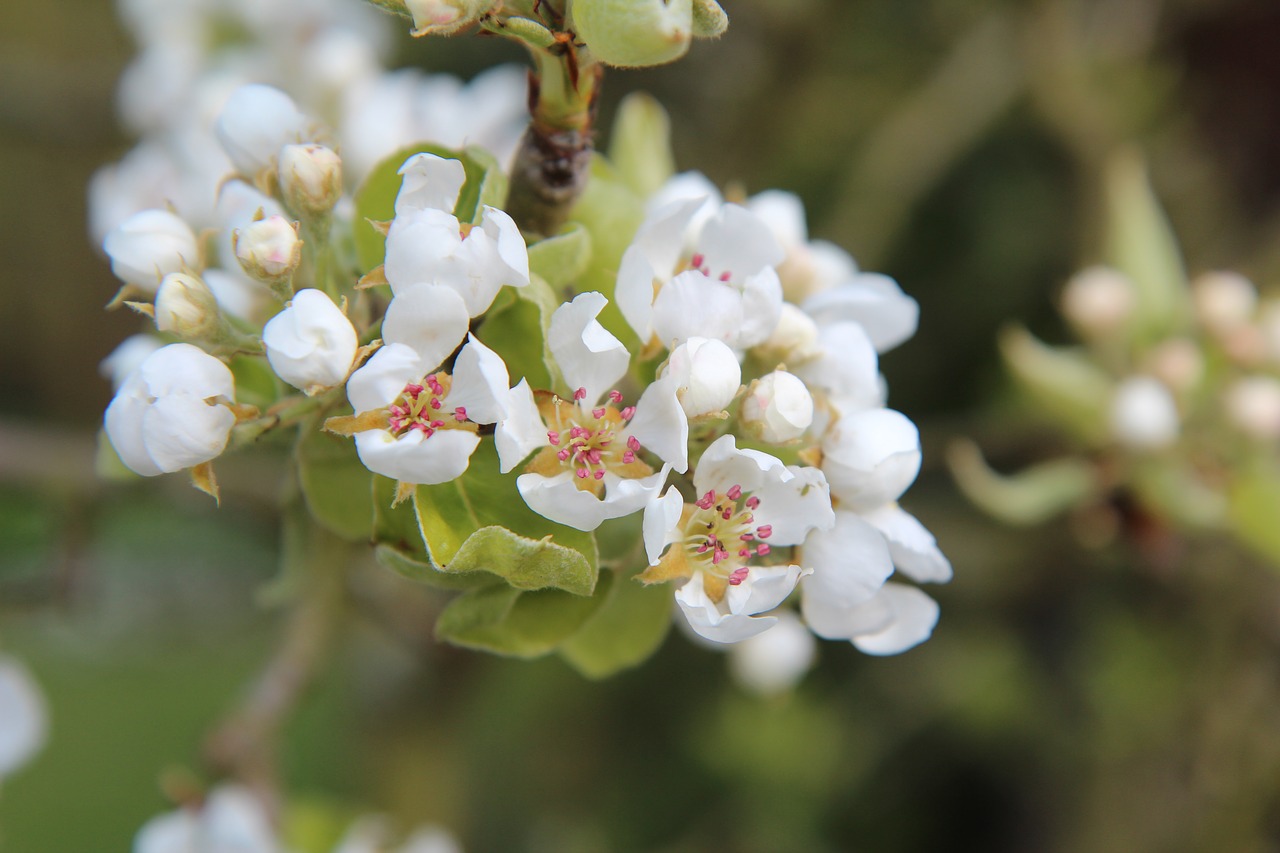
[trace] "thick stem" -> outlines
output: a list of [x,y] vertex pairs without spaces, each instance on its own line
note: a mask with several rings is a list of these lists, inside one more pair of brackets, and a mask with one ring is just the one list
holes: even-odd
[[587,183],[593,149],[594,117],[603,67],[597,64],[578,66],[574,49],[570,47],[562,53],[533,50],[537,70],[529,76],[531,124],[521,141],[513,166],[508,211],[528,236],[552,236],[560,230]]

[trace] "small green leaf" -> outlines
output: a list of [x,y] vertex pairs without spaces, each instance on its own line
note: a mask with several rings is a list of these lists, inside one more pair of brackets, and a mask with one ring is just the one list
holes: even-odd
[[458,645],[516,657],[531,658],[547,654],[580,629],[606,597],[611,576],[606,574],[602,579],[598,594],[590,597],[577,596],[561,590],[522,591],[509,586],[488,586],[465,593],[452,601],[441,614],[435,626],[436,638]]
[[492,441],[483,440],[473,455],[467,473],[450,483],[415,488],[414,503],[430,562],[444,572],[488,572],[500,576],[515,588],[529,590],[557,588],[582,597],[592,595],[598,576],[598,554],[593,534],[556,524],[529,509],[516,491],[514,474],[503,475],[498,472],[498,460]]
[[591,259],[591,240],[589,232],[579,223],[570,223],[562,233],[556,236],[538,241],[530,246],[528,252],[531,273],[540,277],[555,291],[562,290],[576,282],[586,271]]
[[1106,238],[1106,254],[1108,263],[1129,277],[1135,284],[1139,304],[1134,313],[1135,330],[1140,343],[1157,341],[1185,326],[1190,316],[1190,295],[1186,274],[1177,240],[1148,180],[1145,164],[1135,151],[1125,150],[1114,156],[1108,164],[1106,172],[1106,187],[1108,207],[1108,228]]
[[948,450],[947,461],[959,488],[970,501],[1000,521],[1015,526],[1029,526],[1041,523],[1089,498],[1097,492],[1099,485],[1094,467],[1082,459],[1066,458],[1036,465],[1012,475],[999,475],[987,465],[978,447],[969,440],[955,440]]
[[508,180],[491,154],[476,146],[459,151],[428,143],[422,143],[401,149],[380,161],[370,173],[355,196],[356,210],[354,236],[360,272],[365,273],[383,263],[385,256],[385,237],[370,225],[368,221],[386,222],[394,218],[395,201],[403,182],[398,170],[410,156],[423,152],[462,162],[466,175],[466,181],[460,193],[454,212],[460,222],[473,223],[479,220],[483,205],[501,207],[505,202]]
[[577,289],[581,292],[598,291],[611,300],[597,319],[611,332],[629,346],[634,347],[636,336],[624,319],[613,298],[617,275],[623,254],[630,244],[644,218],[644,201],[622,178],[605,158],[597,154],[592,160],[590,178],[585,191],[570,215],[570,220],[582,225],[590,233],[592,254],[587,270],[578,281]]
[[503,579],[485,572],[461,573],[443,572],[419,558],[419,555],[409,553],[391,546],[380,544],[375,549],[375,556],[379,564],[407,579],[441,589],[462,591],[495,585],[507,586]]
[[660,646],[670,627],[673,601],[671,587],[660,583],[648,587],[636,581],[630,572],[615,578],[604,601],[579,631],[566,640],[559,649],[559,654],[571,665],[587,678],[599,679],[639,664],[650,657]]
[[498,312],[490,311],[475,334],[487,346],[494,350],[509,367],[513,384],[525,377],[533,389],[552,389],[559,383],[560,373],[546,346],[546,333],[552,314],[561,304],[546,282],[534,274],[526,287],[502,289],[516,293],[514,301],[507,307]]
[[352,541],[366,541],[371,537],[373,525],[373,506],[370,481],[372,474],[359,460],[353,441],[304,426],[294,451],[303,496],[312,515],[326,528],[339,536]]
[[1006,328],[1000,335],[999,346],[1007,368],[1037,405],[1038,410],[1082,440],[1093,443],[1104,442],[1107,436],[1108,410],[1113,390],[1111,378],[1082,351],[1048,346],[1019,326]]
[[240,355],[231,359],[229,366],[234,378],[237,402],[254,406],[264,409],[275,403],[279,394],[280,384],[265,357]]
[[659,102],[648,94],[637,92],[626,96],[619,105],[610,136],[609,157],[623,181],[642,198],[653,195],[675,172],[674,156],[671,149],[669,116]]
[[1132,477],[1133,487],[1144,504],[1156,509],[1177,523],[1203,529],[1220,529],[1227,520],[1229,513],[1227,498],[1221,491],[1208,484],[1192,466],[1174,457],[1142,460],[1135,466]]

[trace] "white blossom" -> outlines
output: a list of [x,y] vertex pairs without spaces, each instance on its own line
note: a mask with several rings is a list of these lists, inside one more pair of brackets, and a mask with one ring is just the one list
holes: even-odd
[[317,143],[284,145],[280,150],[278,160],[278,178],[282,195],[290,210],[299,215],[315,216],[330,212],[341,196],[343,191],[341,158],[331,149]]
[[198,340],[212,336],[219,329],[219,310],[215,296],[205,282],[196,276],[175,272],[165,276],[157,291],[154,307],[157,329],[189,339]]
[[856,635],[881,628],[882,624],[875,614],[862,606],[874,598],[894,571],[888,544],[883,535],[872,525],[851,511],[838,510],[831,529],[813,531],[804,542],[803,559],[814,571],[802,584],[802,610],[806,622],[815,633],[827,639],[849,639]]
[[1107,267],[1091,267],[1076,274],[1069,280],[1062,294],[1061,305],[1063,315],[1085,336],[1098,336],[1113,333],[1127,324],[1137,304],[1136,287],[1130,278],[1117,270]]
[[225,152],[240,174],[251,179],[265,169],[275,169],[280,148],[288,144],[309,141],[314,134],[313,122],[302,112],[288,95],[276,88],[260,84],[249,84],[236,89],[227,100],[217,120],[215,133]]
[[918,303],[911,297],[905,294],[893,278],[877,273],[859,273],[836,286],[816,294],[805,300],[802,306],[821,326],[837,323],[856,323],[862,327],[877,352],[882,353],[890,350],[912,337],[917,329],[919,310]]
[[1176,442],[1180,431],[1180,418],[1175,400],[1167,387],[1154,378],[1146,376],[1134,376],[1126,379],[1116,388],[1111,403],[1110,422],[1113,435],[1122,443],[1138,450],[1157,450],[1169,447]]
[[915,479],[922,464],[918,430],[912,422],[899,412],[887,409],[873,409],[841,415],[824,437],[821,447],[823,454],[822,469],[830,483],[832,493],[855,511],[870,511],[897,500]]
[[722,341],[694,337],[674,348],[660,376],[669,376],[675,385],[677,398],[686,415],[691,418],[725,410],[737,394],[741,385],[741,367],[734,352]]
[[247,788],[231,785],[225,785],[214,790],[200,807],[182,808],[151,818],[134,837],[133,853],[250,853],[286,853],[277,841],[267,813]]
[[793,441],[803,435],[813,421],[814,413],[813,399],[803,381],[792,374],[779,370],[765,375],[751,384],[742,402],[741,422],[749,433],[768,443],[779,444]]
[[776,624],[768,630],[731,646],[729,666],[734,679],[747,689],[761,695],[775,695],[792,689],[812,667],[816,657],[816,644],[812,635],[797,616],[786,608],[775,610]]
[[234,247],[236,256],[243,270],[254,279],[269,283],[284,280],[291,276],[300,264],[302,244],[295,225],[280,215],[271,215],[234,231]]
[[234,401],[234,380],[230,370],[222,362],[190,344],[170,344],[151,354],[120,387],[106,412],[105,425],[108,437],[125,465],[142,476],[152,476],[191,467],[215,458],[223,452],[236,417],[224,403]]
[[42,748],[47,737],[48,717],[41,691],[24,666],[12,657],[0,655],[0,781],[27,763]]
[[350,371],[358,346],[357,335],[350,321],[324,292],[313,289],[303,289],[295,294],[289,306],[270,320],[264,327],[262,337],[270,364],[277,375],[294,387],[307,391],[323,389],[343,383]]
[[105,238],[103,248],[110,258],[113,273],[127,284],[131,284],[153,294],[166,274],[199,267],[200,255],[195,234],[181,218],[170,212],[156,209],[143,211],[129,217]]

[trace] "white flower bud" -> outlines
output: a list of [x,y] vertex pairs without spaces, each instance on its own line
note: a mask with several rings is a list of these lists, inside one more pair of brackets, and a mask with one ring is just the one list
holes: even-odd
[[735,679],[745,688],[760,695],[776,695],[792,689],[812,667],[816,657],[816,643],[812,634],[792,611],[781,608],[774,613],[779,622],[765,632],[746,639],[730,647],[730,670]]
[[1177,392],[1186,392],[1198,385],[1204,376],[1205,368],[1204,355],[1195,341],[1184,338],[1177,338],[1162,342],[1151,350],[1146,359],[1149,372],[1171,389]]
[[757,348],[765,358],[795,366],[820,355],[818,326],[812,318],[800,308],[785,301],[782,306],[778,324],[769,338]]
[[131,335],[123,341],[100,363],[99,372],[103,377],[110,380],[114,389],[118,389],[146,358],[164,345],[162,341],[150,334]]
[[799,438],[812,423],[814,411],[813,399],[803,381],[792,374],[782,371],[775,371],[751,383],[742,405],[742,422],[748,432],[769,443],[783,443]]
[[1107,267],[1092,267],[1079,272],[1069,280],[1062,294],[1061,310],[1066,319],[1072,323],[1081,334],[1087,336],[1099,336],[1112,333],[1123,327],[1132,316],[1136,302],[1136,293],[1132,281],[1121,272]]
[[1138,450],[1156,450],[1168,447],[1178,440],[1180,421],[1175,401],[1169,389],[1158,380],[1146,375],[1127,378],[1116,390],[1111,405],[1111,426],[1114,436],[1123,444]]
[[856,512],[868,512],[897,500],[913,482],[919,471],[922,460],[918,430],[908,418],[897,411],[881,408],[842,414],[825,435],[822,444],[823,457],[821,467],[830,485],[832,495]]
[[104,238],[103,249],[110,256],[113,273],[125,282],[141,288],[150,293],[155,292],[161,280],[166,274],[196,267],[201,259],[196,236],[190,227],[179,217],[165,210],[154,209],[142,211],[127,219]]
[[418,36],[431,34],[446,35],[452,33],[474,21],[494,5],[494,0],[404,0],[404,5],[412,17],[415,25],[412,34]]
[[106,411],[105,426],[108,437],[123,463],[138,474],[152,476],[191,467],[213,459],[222,453],[236,420],[234,413],[222,401],[234,401],[234,377],[224,363],[192,345],[181,343],[164,346],[148,357],[122,385]]
[[692,37],[693,15],[691,0],[575,0],[571,8],[575,32],[599,60],[611,65],[627,67],[653,66],[673,61],[686,54]]
[[1197,317],[1203,326],[1212,332],[1221,333],[1230,332],[1247,324],[1251,319],[1257,306],[1258,294],[1253,284],[1243,276],[1233,272],[1218,271],[1206,273],[1198,277],[1192,286],[1194,304]]
[[341,157],[327,146],[312,144],[286,144],[279,152],[278,176],[282,196],[289,210],[298,216],[318,216],[330,212],[343,193]]
[[1242,431],[1254,438],[1265,441],[1280,438],[1280,381],[1270,376],[1251,376],[1235,381],[1225,392],[1225,406],[1229,419]]
[[267,85],[249,84],[236,89],[229,97],[215,125],[215,133],[226,154],[240,173],[250,179],[255,178],[262,170],[273,167],[280,149],[286,144],[304,141],[312,134],[311,121],[284,92]]
[[162,281],[157,293],[155,304],[155,322],[160,331],[169,332],[190,340],[204,340],[214,337],[220,328],[220,313],[214,294],[201,279],[185,273],[169,273]]
[[300,264],[302,242],[298,235],[296,226],[281,216],[273,215],[236,230],[233,235],[234,250],[243,269],[255,279],[272,285],[288,279]]
[[736,356],[730,347],[718,340],[693,337],[672,351],[664,373],[675,381],[677,398],[689,418],[724,410],[737,394],[741,383],[741,369]]
[[340,384],[345,380],[354,360],[358,345],[357,335],[350,321],[325,293],[314,289],[305,289],[296,293],[290,305],[267,323],[263,331],[263,340],[271,366],[284,381],[304,391],[318,390]]

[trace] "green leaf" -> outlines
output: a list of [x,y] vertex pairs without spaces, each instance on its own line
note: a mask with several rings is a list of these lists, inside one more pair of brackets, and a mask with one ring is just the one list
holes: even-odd
[[483,571],[467,573],[443,572],[421,559],[419,555],[401,550],[389,545],[379,544],[375,549],[375,557],[380,565],[409,580],[422,583],[440,589],[465,591],[482,587],[497,585],[507,588],[502,578]]
[[527,379],[532,389],[551,389],[560,383],[560,373],[546,345],[546,331],[549,326],[551,316],[561,304],[546,282],[534,274],[526,287],[502,289],[516,293],[514,301],[506,308],[496,312],[491,309],[475,334],[486,345],[497,353],[512,372],[510,378],[514,384],[522,377]]
[[1108,208],[1108,228],[1106,236],[1106,254],[1108,263],[1129,277],[1135,284],[1138,302],[1134,315],[1135,331],[1139,343],[1156,341],[1184,327],[1191,316],[1189,287],[1177,240],[1148,180],[1145,165],[1137,153],[1127,149],[1114,156],[1108,164],[1105,177]]
[[605,158],[597,154],[593,157],[589,183],[570,216],[571,221],[581,224],[590,233],[592,254],[588,268],[578,282],[579,292],[598,291],[611,300],[597,319],[612,333],[634,350],[637,337],[624,319],[613,298],[617,274],[622,257],[644,219],[644,202]]
[[644,662],[660,647],[671,625],[672,591],[669,585],[661,584],[646,586],[635,580],[633,574],[627,573],[615,578],[602,605],[594,612],[581,629],[572,635],[557,651],[573,667],[588,678],[599,679]]
[[626,96],[619,105],[610,136],[609,157],[623,181],[641,197],[651,196],[676,172],[670,139],[670,121],[667,113],[658,101],[648,94],[637,92]]
[[230,360],[229,367],[234,377],[237,402],[254,406],[264,409],[275,403],[279,395],[280,384],[265,357],[238,355]]
[[435,626],[436,638],[458,645],[516,657],[531,658],[547,654],[580,629],[606,597],[612,576],[607,574],[602,577],[598,594],[590,597],[579,596],[560,590],[523,591],[507,586],[488,586],[465,593],[452,601],[441,614]]
[[467,473],[450,483],[415,488],[414,504],[430,562],[442,571],[462,573],[484,571],[503,577],[513,588],[528,590],[555,588],[580,596],[591,596],[598,578],[598,553],[593,535],[551,522],[528,508],[515,489],[515,475],[500,475],[496,452],[491,440],[483,440],[473,455]]
[[1010,327],[1001,332],[999,346],[1007,368],[1037,405],[1038,410],[1082,440],[1093,443],[1105,441],[1107,437],[1108,409],[1113,391],[1111,378],[1082,351],[1048,346],[1020,327]]
[[367,220],[382,222],[392,220],[395,212],[395,201],[403,181],[398,172],[405,160],[418,153],[430,153],[441,157],[462,161],[467,178],[453,212],[460,222],[473,223],[479,221],[483,205],[500,207],[505,203],[508,180],[491,154],[475,145],[459,151],[428,143],[421,143],[401,149],[379,162],[356,193],[355,242],[360,272],[365,273],[383,263],[385,256],[385,237],[369,224]]
[[372,485],[373,515],[373,539],[376,543],[387,545],[403,553],[414,555],[415,559],[426,560],[426,552],[416,513],[411,502],[407,501],[393,507],[397,485],[395,480],[374,474]]
[[1229,515],[1228,500],[1221,490],[1207,483],[1193,466],[1175,457],[1139,461],[1132,474],[1133,487],[1143,504],[1153,508],[1180,524],[1203,529],[1221,529]]
[[1229,494],[1229,519],[1232,529],[1249,546],[1275,564],[1280,565],[1280,526],[1277,522],[1280,517],[1280,471],[1271,463],[1240,472],[1231,484]]
[[1028,526],[1041,523],[1093,496],[1099,488],[1097,475],[1092,465],[1082,459],[1066,458],[1033,466],[1013,475],[1000,475],[988,467],[978,447],[969,440],[955,440],[948,450],[947,461],[958,486],[965,496],[980,508],[1004,523],[1016,526]]
[[367,541],[373,533],[373,506],[370,481],[372,474],[360,461],[353,441],[304,426],[294,451],[302,492],[309,510],[324,527],[342,538],[354,541]]
[[578,280],[586,271],[591,259],[591,238],[589,233],[580,223],[570,223],[562,234],[538,241],[530,246],[528,252],[531,273],[541,277],[554,291],[563,290]]

